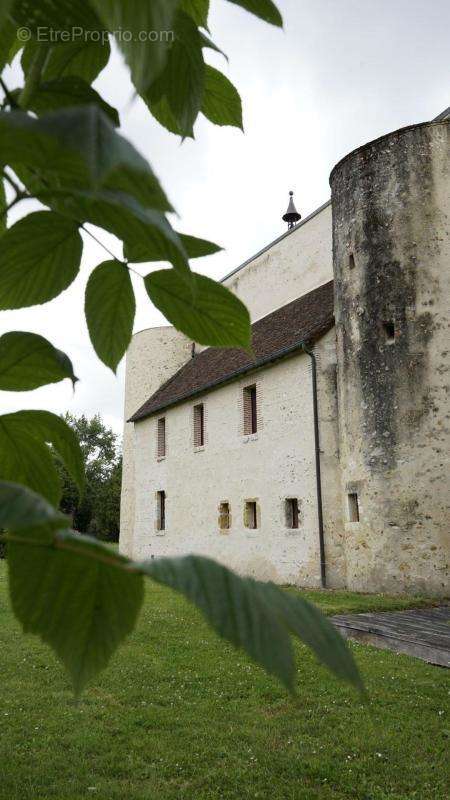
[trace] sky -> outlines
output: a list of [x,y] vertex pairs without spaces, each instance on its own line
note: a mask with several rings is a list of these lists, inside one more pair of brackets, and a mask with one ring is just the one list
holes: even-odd
[[[179,216],[171,221],[178,230],[215,241],[225,249],[219,254],[190,262],[194,269],[218,280],[286,230],[281,218],[287,207],[289,189],[294,189],[296,206],[304,217],[329,199],[329,172],[340,158],[358,146],[399,127],[433,118],[450,104],[450,3],[442,0],[277,0],[284,19],[284,31],[268,25],[226,0],[212,0],[209,24],[212,39],[227,53],[230,62],[208,49],[205,60],[225,72],[242,96],[245,134],[232,128],[214,126],[201,117],[196,124],[194,141],[181,142],[153,120],[142,101],[134,97],[128,74],[118,51],[94,84],[98,91],[121,112],[121,131],[150,162]],[[124,362],[119,366],[117,377],[98,360],[90,344],[83,313],[84,290],[90,271],[107,257],[102,249],[86,237],[81,272],[72,286],[48,304],[12,312],[0,312],[0,335],[9,330],[31,331],[43,335],[71,357],[79,381],[74,392],[68,380],[30,392],[0,394],[0,411],[4,413],[22,408],[44,408],[57,413],[99,413],[119,434],[123,426]],[[138,305],[134,331],[166,323],[162,315],[151,305],[138,278],[134,279]],[[91,229],[116,253],[121,256],[121,244],[108,234]],[[20,69],[14,63],[6,78],[11,89],[20,84]],[[33,208],[29,205],[9,220],[9,224]],[[142,274],[161,267],[161,263],[142,268]]]

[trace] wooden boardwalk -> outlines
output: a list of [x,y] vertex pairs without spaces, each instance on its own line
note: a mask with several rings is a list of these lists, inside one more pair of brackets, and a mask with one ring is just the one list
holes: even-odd
[[396,612],[387,612],[348,614],[334,616],[330,618],[344,637],[416,657],[433,664],[450,668],[450,605],[432,608],[414,609]]

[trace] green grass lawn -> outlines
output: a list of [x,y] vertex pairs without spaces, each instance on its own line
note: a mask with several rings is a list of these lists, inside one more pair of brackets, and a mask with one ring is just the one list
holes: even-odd
[[[76,705],[66,676],[50,650],[33,637],[24,637],[9,609],[5,563],[0,561],[0,649],[1,655],[0,748],[0,798],[10,800],[101,798],[107,800],[217,800],[257,798],[276,800],[413,800],[443,800],[447,798],[449,723],[448,716],[449,672],[407,657],[359,645],[352,646],[370,695],[370,704],[363,705],[353,691],[332,678],[303,646],[296,646],[298,662],[298,701],[293,701],[273,679],[211,633],[199,614],[180,597],[160,587],[149,585],[138,628],[110,665]],[[341,592],[308,592],[304,594],[330,612],[396,608],[419,603],[383,597],[372,598]]]

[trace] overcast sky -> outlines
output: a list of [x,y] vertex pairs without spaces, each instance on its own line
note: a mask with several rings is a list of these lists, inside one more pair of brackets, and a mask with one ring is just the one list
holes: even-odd
[[[224,71],[237,86],[243,99],[245,135],[235,129],[215,127],[202,118],[196,123],[196,139],[182,144],[153,120],[140,100],[132,100],[132,90],[120,56],[116,53],[95,86],[121,113],[122,131],[151,163],[179,215],[178,229],[219,242],[226,250],[221,254],[192,262],[193,268],[218,279],[286,230],[281,218],[287,205],[288,189],[294,189],[296,205],[304,217],[329,198],[328,176],[334,164],[350,150],[386,132],[437,116],[450,102],[450,3],[444,0],[277,0],[285,22],[284,32],[267,25],[225,0],[211,0],[210,29],[213,40],[229,55],[229,66],[219,55],[206,50],[206,60]],[[90,270],[107,257],[91,240],[85,241],[82,271],[73,285],[52,303],[19,312],[0,312],[0,334],[12,329],[32,331],[45,336],[70,356],[80,380],[73,393],[69,381],[25,393],[0,393],[1,412],[32,408],[92,414],[99,412],[118,433],[122,428],[123,386],[123,362],[116,378],[98,360],[89,343],[82,310],[84,289]],[[146,298],[140,285],[136,285],[138,300],[135,331],[165,322]],[[101,238],[120,255],[120,245],[104,232]],[[18,84],[20,72],[16,67],[8,76],[11,88]],[[162,266],[153,264],[142,273]]]

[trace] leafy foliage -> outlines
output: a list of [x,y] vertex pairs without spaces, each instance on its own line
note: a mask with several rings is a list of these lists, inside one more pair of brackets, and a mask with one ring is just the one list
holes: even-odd
[[44,500],[41,496],[19,484],[4,481],[0,481],[0,528],[10,528],[14,530],[44,525],[60,528],[69,524],[69,519],[55,510],[53,506]]
[[203,275],[191,273],[189,280],[185,279],[174,270],[160,270],[149,274],[145,279],[145,286],[152,301],[175,327],[200,344],[208,344],[212,341],[219,346],[231,346],[236,345],[248,349],[250,345],[250,327],[247,309],[238,298],[221,285]]
[[82,251],[82,241],[76,224],[60,215],[49,211],[38,211],[20,220],[3,235],[0,253],[0,309],[14,309],[47,302],[55,297],[70,285],[76,276],[79,269]]
[[0,337],[0,390],[13,391],[25,391],[32,390],[40,386],[56,382],[69,378],[75,386],[76,379],[70,359],[61,351],[57,349],[43,337],[34,333],[20,332],[9,332]]
[[[33,529],[16,531],[8,536],[8,558],[13,608],[25,630],[35,633],[52,646],[70,672],[76,693],[107,663],[117,647],[134,625],[142,600],[144,575],[183,594],[200,609],[216,632],[235,646],[244,649],[253,660],[279,679],[289,691],[294,692],[295,667],[290,634],[298,635],[304,641],[318,640],[314,648],[317,656],[338,675],[362,691],[362,683],[351,653],[330,622],[305,600],[287,596],[277,587],[239,576],[212,560],[198,556],[171,559],[163,558],[148,562],[132,562],[112,552],[89,537],[79,536],[69,531],[54,531],[45,526]],[[323,642],[338,643],[337,656],[329,657]],[[49,599],[56,595],[62,605],[55,606]]]
[[84,491],[82,495],[56,452],[54,456],[54,461],[62,486],[62,494],[59,508],[71,518],[71,524],[76,530],[107,541],[118,541],[119,529],[122,460],[118,452],[118,436],[104,424],[99,415],[89,418],[83,415],[76,417],[66,413],[64,420],[72,429],[78,441],[82,454],[86,479]]
[[0,416],[0,479],[20,483],[43,495],[52,505],[57,505],[61,492],[61,488],[48,443],[56,450],[79,489],[83,492],[84,482],[84,468],[81,450],[74,433],[64,420],[50,412],[38,410],[25,410]]
[[8,562],[12,607],[25,632],[36,633],[53,648],[71,675],[76,695],[80,692],[91,678],[106,666],[112,654],[134,627],[143,599],[143,583],[141,575],[126,570],[126,560],[92,540],[69,532],[61,531],[55,534],[46,527],[16,532],[8,541]]
[[205,75],[205,88],[203,101],[201,109],[203,114],[214,124],[235,126],[243,129],[241,99],[234,85],[219,71],[211,66],[207,65]]
[[82,78],[70,75],[42,82],[37,90],[33,94],[29,103],[29,108],[37,113],[43,113],[65,107],[95,105],[109,117],[114,126],[118,126],[120,122],[117,110],[104,101],[98,93]]
[[282,27],[282,17],[272,0],[229,0],[227,1],[242,7],[251,13],[257,16],[264,21],[279,27]]
[[85,311],[90,337],[95,350],[100,359],[115,372],[118,364],[127,348],[131,338],[135,312],[135,300],[129,272],[125,264],[115,261],[107,261],[100,265],[91,273],[86,290]]
[[[243,128],[239,93],[224,74],[204,62],[205,51],[219,49],[207,35],[209,0],[3,0],[0,6],[0,70],[22,49],[23,86],[9,90],[2,75],[3,102],[0,117],[0,236],[0,309],[15,309],[48,302],[67,288],[78,274],[82,252],[81,229],[90,236],[89,223],[114,234],[123,245],[127,260],[167,262],[173,266],[142,277],[151,300],[179,330],[201,344],[250,348],[250,318],[245,306],[222,285],[190,271],[189,259],[211,254],[220,249],[213,243],[174,231],[165,214],[174,210],[150,165],[118,131],[119,115],[91,85],[110,57],[109,33],[114,36],[130,70],[132,83],[157,121],[182,138],[194,136],[195,123],[200,112],[215,124]],[[197,605],[220,636],[241,647],[292,691],[295,670],[289,634],[300,636],[330,669],[360,689],[361,682],[348,650],[328,623],[310,606],[286,595],[275,587],[240,577],[210,560],[194,556],[135,564],[90,539],[66,530],[68,519],[55,509],[59,503],[76,524],[101,536],[117,518],[121,468],[114,435],[98,420],[62,418],[45,411],[33,410],[0,416],[0,525],[6,528],[12,606],[23,627],[50,644],[70,672],[76,693],[102,668],[133,627],[142,602],[143,576],[172,587]],[[87,285],[85,311],[92,343],[101,360],[114,371],[129,344],[136,306],[127,261],[117,257],[94,268]],[[40,335],[11,331],[0,338],[0,389],[21,391],[75,376],[70,359]],[[272,0],[229,0],[275,26],[283,24]],[[43,206],[4,230],[9,209],[32,198]],[[60,34],[74,29],[95,32],[97,36],[39,41],[39,27],[47,27]],[[32,37],[23,47],[15,32],[25,25]],[[13,197],[5,201],[4,181]]]

